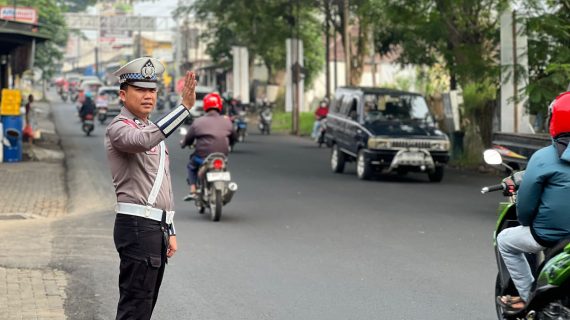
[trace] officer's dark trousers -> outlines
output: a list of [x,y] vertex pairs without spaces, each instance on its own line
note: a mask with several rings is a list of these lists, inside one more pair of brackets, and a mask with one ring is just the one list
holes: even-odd
[[157,300],[159,289],[162,281],[166,260],[167,236],[164,232],[165,223],[152,220],[136,216],[117,214],[115,222],[114,233],[115,245],[120,257],[119,289],[120,293],[116,320],[143,320],[150,319]]

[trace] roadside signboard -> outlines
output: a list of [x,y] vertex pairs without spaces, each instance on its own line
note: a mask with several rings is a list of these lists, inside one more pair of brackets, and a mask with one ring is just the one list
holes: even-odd
[[[38,24],[38,16],[37,12],[35,8],[27,7],[20,7],[16,6],[16,11],[13,6],[0,6],[0,19],[9,20],[14,20],[20,22],[32,24]],[[15,18],[13,17],[15,12]]]

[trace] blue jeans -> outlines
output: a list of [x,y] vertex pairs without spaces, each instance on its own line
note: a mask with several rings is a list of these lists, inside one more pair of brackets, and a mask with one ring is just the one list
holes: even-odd
[[536,242],[531,233],[530,227],[520,226],[504,229],[497,237],[497,246],[502,257],[521,298],[525,301],[528,301],[531,289],[534,279],[528,262],[525,257],[524,253],[538,253],[546,248]]
[[190,160],[187,165],[188,174],[187,179],[187,181],[188,185],[192,185],[196,184],[197,180],[197,173],[199,168],[205,160],[196,155],[191,155]]
[[320,126],[321,126],[321,121],[316,120],[314,123],[313,128],[312,134],[311,135],[314,139],[318,138]]

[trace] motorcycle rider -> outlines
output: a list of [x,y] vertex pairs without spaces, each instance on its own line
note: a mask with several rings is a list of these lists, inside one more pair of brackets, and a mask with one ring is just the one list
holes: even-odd
[[523,309],[530,298],[530,292],[534,279],[529,264],[524,255],[526,253],[537,253],[555,245],[561,240],[570,236],[570,217],[567,200],[570,195],[570,152],[567,148],[570,141],[570,91],[558,96],[549,108],[549,126],[553,144],[539,150],[533,154],[528,163],[517,197],[517,216],[521,225],[503,230],[497,237],[497,246],[520,296],[499,296],[496,300],[504,307],[506,314],[514,314]]
[[272,114],[272,107],[267,98],[263,98],[262,100],[261,107],[259,113],[259,121],[263,123],[265,127],[266,126],[269,125],[268,124],[266,120],[267,119],[271,118]]
[[318,139],[320,126],[321,126],[321,121],[326,118],[327,115],[329,110],[328,105],[328,100],[326,97],[321,101],[319,106],[315,112],[315,121],[313,126],[313,130],[311,135],[314,139]]
[[196,192],[197,172],[206,157],[213,153],[221,153],[227,156],[229,151],[229,146],[234,144],[237,138],[231,122],[227,117],[221,115],[222,107],[222,99],[218,93],[210,93],[203,98],[203,106],[205,115],[195,120],[190,127],[185,137],[181,142],[181,147],[190,146],[195,142],[195,151],[190,156],[189,162],[187,166],[188,172],[187,182],[190,189],[190,193],[184,197],[184,201],[189,201],[196,198]]
[[79,111],[79,115],[82,121],[86,120],[85,119],[85,116],[89,114],[94,115],[95,113],[96,107],[94,102],[93,101],[93,95],[90,91],[86,91],[85,94],[85,98],[83,102]]

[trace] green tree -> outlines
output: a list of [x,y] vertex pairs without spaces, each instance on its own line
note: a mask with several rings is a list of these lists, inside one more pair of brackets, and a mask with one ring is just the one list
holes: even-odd
[[500,66],[497,62],[499,51],[499,15],[506,7],[508,1],[502,0],[376,0],[377,4],[383,6],[382,16],[375,28],[375,49],[382,54],[397,54],[401,63],[432,66],[442,62],[449,75],[449,85],[452,90],[461,87],[468,96],[465,100],[463,113],[464,119],[463,123],[469,127],[461,128],[469,133],[479,132],[484,144],[490,144],[492,125],[492,115],[497,97],[497,89],[500,85]]
[[323,68],[323,56],[322,35],[320,29],[320,23],[316,17],[316,8],[309,6],[308,1],[300,1],[299,9],[294,3],[290,6],[291,2],[287,0],[238,0],[234,1],[220,0],[196,0],[193,6],[179,7],[174,15],[179,17],[193,11],[199,20],[206,21],[209,32],[203,35],[208,42],[208,52],[215,62],[228,65],[232,59],[231,52],[231,47],[235,45],[244,46],[248,48],[250,56],[250,65],[252,65],[256,58],[260,58],[268,69],[270,82],[276,83],[277,71],[284,70],[286,53],[285,40],[293,35],[293,30],[299,30],[299,36],[304,41],[305,55],[304,60],[307,71],[306,79],[307,85],[311,84],[316,74]]
[[[320,5],[325,15],[329,17],[331,24],[337,33],[341,35],[343,49],[345,45],[345,38],[348,34],[351,48],[348,62],[351,63],[351,74],[350,85],[359,85],[364,69],[366,59],[373,48],[371,48],[370,34],[373,28],[376,23],[380,24],[379,18],[383,9],[376,0],[350,0],[348,5],[347,24],[349,29],[345,33],[344,26],[345,15],[344,12],[344,0],[319,0]],[[326,14],[326,8],[330,8],[330,14]],[[327,1],[329,6],[324,5]]]
[[479,82],[490,78],[499,80],[499,68],[497,61],[499,34],[499,14],[505,7],[507,1],[501,0],[375,0],[378,6],[383,6],[382,16],[375,27],[375,40],[376,50],[382,54],[393,53],[399,54],[399,62],[433,66],[442,58],[450,75],[450,85],[452,89],[456,89],[458,84],[465,85],[471,82]]
[[570,2],[566,0],[550,0],[548,1],[530,1],[526,2],[527,18],[528,52],[529,72],[529,83],[526,89],[529,96],[529,103],[530,113],[535,114],[541,113],[544,115],[549,104],[558,94],[568,90],[570,69],[570,27],[568,23],[570,19]]

